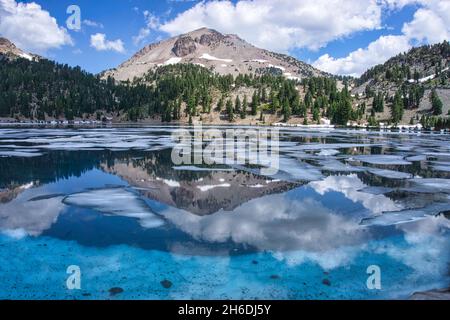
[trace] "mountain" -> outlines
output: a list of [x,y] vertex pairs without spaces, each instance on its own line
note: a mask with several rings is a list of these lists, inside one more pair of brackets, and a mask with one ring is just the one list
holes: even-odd
[[[422,117],[433,116],[448,116],[450,107],[450,45],[448,41],[441,43],[413,48],[409,51],[398,55],[390,59],[383,64],[378,65],[366,71],[360,78],[355,80],[353,84],[352,94],[356,98],[354,103],[359,104],[365,103],[367,115],[372,115],[376,121],[389,122],[392,118],[392,109],[397,94],[403,102],[403,110],[398,114],[400,123],[408,123],[415,124],[419,122]],[[442,103],[442,107],[437,110],[434,109],[432,96],[437,96]]]
[[128,60],[115,69],[109,70],[103,73],[104,77],[110,76],[118,80],[131,80],[135,77],[141,77],[147,72],[160,66],[182,63],[191,63],[206,67],[210,70],[222,75],[230,74],[234,76],[241,74],[264,74],[268,73],[282,75],[291,79],[301,79],[316,76],[330,76],[307,64],[289,56],[260,49],[250,44],[236,35],[225,35],[211,29],[203,28],[168,39],[145,47]]
[[[428,128],[450,128],[450,112],[449,43],[445,42],[439,45],[417,48],[391,59],[384,64],[370,70],[359,79],[349,79],[330,76],[294,59],[255,48],[235,36],[225,36],[213,30],[202,29],[145,48],[133,58],[115,70],[111,70],[101,75],[94,75],[77,67],[60,64],[22,51],[5,38],[0,41],[0,121],[43,120],[96,120],[101,121],[159,123],[163,122],[220,124],[267,125],[283,122],[290,124],[329,124],[344,125],[353,124],[377,126],[381,123],[394,124],[421,124]],[[133,72],[141,77],[133,76],[133,81],[116,81],[113,79],[127,79],[124,75]]]
[[15,46],[12,42],[5,38],[0,37],[0,60],[4,58],[11,59],[19,58],[23,58],[28,60],[30,61],[37,60],[40,58],[36,55],[32,55],[34,54],[27,53],[20,49]]
[[409,51],[398,55],[390,59],[383,64],[378,65],[368,70],[359,78],[358,83],[367,85],[372,88],[386,88],[390,85],[394,84],[398,85],[406,81],[410,83],[418,82],[419,83],[425,83],[430,80],[432,80],[438,75],[449,70],[450,52],[450,45],[446,40],[445,42],[433,45],[429,45],[413,48]]

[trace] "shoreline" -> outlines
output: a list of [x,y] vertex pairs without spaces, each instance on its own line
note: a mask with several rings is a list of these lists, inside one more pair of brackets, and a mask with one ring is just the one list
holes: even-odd
[[[341,126],[325,124],[314,124],[308,125],[283,123],[261,124],[224,123],[211,123],[202,123],[202,125],[207,127],[214,126],[229,126],[260,127],[267,127],[288,128],[328,130],[342,129],[366,130],[370,131],[389,132],[424,133],[428,132],[433,133],[450,134],[450,130],[446,129],[438,130],[427,129],[422,127],[421,125],[417,125],[379,126],[375,127],[373,126],[355,125]],[[187,127],[201,124],[195,122],[191,125],[185,122],[172,122],[152,121],[130,122],[126,121],[114,122],[116,121],[107,122],[92,120],[83,120],[69,121],[65,120],[39,121],[4,121],[0,120],[0,127],[17,126],[51,127],[81,127],[85,126],[94,127],[134,126],[168,126],[166,127],[182,126]]]

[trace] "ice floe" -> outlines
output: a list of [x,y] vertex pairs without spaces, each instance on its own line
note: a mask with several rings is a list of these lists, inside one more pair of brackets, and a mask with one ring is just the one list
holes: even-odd
[[279,160],[279,169],[277,174],[271,176],[275,177],[274,178],[291,181],[309,181],[322,180],[323,176],[320,169],[309,164],[295,159],[287,158],[284,157]]
[[334,172],[358,172],[363,171],[363,169],[358,167],[352,166],[346,163],[342,163],[341,161],[333,159],[326,160],[322,160],[318,162],[321,166],[323,171],[324,170]]
[[367,168],[368,172],[378,176],[390,179],[408,179],[412,178],[412,175],[404,172],[391,170],[374,168]]
[[321,156],[334,156],[340,153],[340,151],[333,149],[326,149],[322,150],[316,155]]
[[424,161],[428,160],[427,159],[426,155],[416,155],[414,156],[410,156],[405,158],[405,160],[413,162]]
[[67,205],[77,206],[91,209],[110,215],[115,215],[128,217],[138,219],[141,225],[146,228],[156,228],[163,225],[164,221],[160,218],[147,206],[145,202],[132,192],[122,188],[111,188],[109,189],[100,189],[77,193],[68,196],[63,199],[63,203]]
[[23,151],[19,151],[15,150],[16,151],[0,151],[0,157],[37,157],[42,155],[42,153],[38,152]]
[[436,191],[438,191],[446,193],[450,193],[450,179],[429,178],[429,179],[416,178],[411,180],[415,185],[427,188]]
[[409,161],[406,161],[402,156],[392,155],[359,155],[361,156],[357,156],[353,157],[353,159],[366,163],[378,165],[409,165],[413,164]]
[[384,212],[378,216],[366,218],[361,221],[361,225],[368,226],[387,226],[413,222],[427,218],[431,216],[437,216],[441,212],[445,210],[450,210],[450,204],[441,204],[432,204],[428,207],[416,209],[409,209],[400,211],[396,211]]

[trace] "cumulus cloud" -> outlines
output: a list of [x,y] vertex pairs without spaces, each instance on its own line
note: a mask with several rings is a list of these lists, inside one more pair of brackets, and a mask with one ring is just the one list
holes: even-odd
[[[419,42],[436,43],[450,39],[450,18],[448,13],[426,9],[419,9],[414,15],[413,21],[405,24],[402,31],[406,36]],[[442,3],[442,10],[450,11],[450,2]],[[447,17],[441,14],[441,13],[447,14]]]
[[160,29],[172,35],[176,35],[194,30],[203,27],[210,27],[225,33],[237,34],[246,40],[260,47],[272,50],[285,52],[293,48],[306,48],[314,50],[321,48],[331,41],[348,36],[357,31],[376,29],[380,27],[381,19],[381,7],[376,0],[297,0],[293,1],[273,0],[240,0],[235,4],[230,1],[215,1],[198,3],[190,9],[181,13],[175,18],[161,25]]
[[58,48],[64,45],[72,45],[73,41],[65,28],[59,26],[55,18],[50,15],[48,11],[43,10],[42,7],[34,2],[28,3],[18,3],[14,0],[0,0],[0,35],[9,39],[22,49],[33,52],[44,53],[48,50],[54,48]]
[[98,51],[114,51],[119,53],[123,53],[125,52],[124,45],[123,41],[121,39],[113,40],[108,40],[106,39],[106,35],[102,33],[96,33],[98,34],[91,35],[90,42],[91,47],[95,48]]
[[388,9],[398,9],[408,5],[415,4],[421,6],[414,14],[412,21],[405,23],[403,26],[401,35],[393,36],[383,36],[369,44],[367,48],[360,48],[344,57],[340,58],[334,58],[326,54],[322,56],[312,64],[319,69],[332,73],[344,75],[359,76],[366,70],[371,67],[384,62],[389,58],[407,50],[416,44],[423,44],[427,43],[431,44],[441,42],[450,38],[450,1],[428,0],[385,0],[381,3]]
[[407,51],[411,46],[407,37],[405,36],[381,36],[380,38],[370,44],[367,48],[363,49],[361,48],[351,53],[347,56],[342,58],[333,58],[328,54],[322,55],[319,59],[314,62],[314,66],[319,69],[335,74],[351,75],[356,77],[362,74],[369,67],[382,63],[401,52]]

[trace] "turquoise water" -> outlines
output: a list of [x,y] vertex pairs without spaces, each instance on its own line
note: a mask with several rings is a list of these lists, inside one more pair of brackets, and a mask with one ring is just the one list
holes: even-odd
[[[406,298],[414,292],[449,286],[449,272],[450,150],[448,136],[365,133],[353,131],[302,131],[286,130],[282,132],[281,163],[288,163],[275,178],[262,176],[245,167],[174,168],[170,160],[172,128],[146,127],[140,128],[78,129],[0,129],[0,299],[389,299]],[[68,290],[66,269],[72,265],[80,266],[81,274],[81,290]],[[381,271],[381,291],[367,288],[367,267],[377,265]]]

